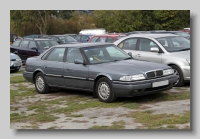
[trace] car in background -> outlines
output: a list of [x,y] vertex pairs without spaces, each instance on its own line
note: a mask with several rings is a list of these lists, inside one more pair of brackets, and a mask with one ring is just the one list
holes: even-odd
[[182,31],[187,33],[190,34],[190,28],[184,28]]
[[153,31],[150,33],[155,33],[159,34],[163,33],[162,34],[170,33],[171,34],[175,34],[183,37],[189,40],[190,38],[190,34],[187,33],[182,31],[161,31],[153,32]]
[[129,97],[138,96],[156,93],[166,90],[171,89],[173,85],[177,80],[177,76],[173,73],[173,69],[167,65],[150,62],[134,60],[124,51],[111,43],[78,43],[76,44],[65,44],[52,47],[38,57],[32,57],[27,59],[25,71],[23,73],[23,77],[29,82],[35,84],[35,88],[37,92],[41,94],[48,93],[52,87],[62,88],[78,90],[82,90],[92,92],[94,97],[98,97],[100,101],[107,103],[112,102],[118,97]]
[[127,35],[115,34],[104,34],[102,35],[96,35],[92,36],[88,42],[105,42],[112,43],[117,40],[121,38],[126,36]]
[[13,53],[10,53],[10,69],[11,73],[12,71],[16,72],[20,70],[18,69],[20,69],[22,65],[22,61],[20,57],[17,55]]
[[78,41],[69,35],[46,35],[46,36],[42,38],[45,38],[52,39],[56,41],[60,44],[67,44],[80,43]]
[[115,45],[129,53],[131,52],[132,57],[137,60],[141,60],[159,63],[165,64],[172,67],[174,69],[174,73],[178,76],[178,81],[173,85],[177,87],[179,86],[183,86],[185,82],[189,82],[190,80],[190,40],[187,39],[183,37],[173,34],[134,34],[129,36],[128,36],[114,42]]
[[74,38],[75,38],[77,34],[65,34],[63,35],[68,35]]
[[90,41],[89,40],[93,35],[77,34],[75,38],[78,42],[83,43]]
[[41,38],[30,39],[32,38],[27,38],[23,39],[18,39],[10,45],[10,52],[15,54],[19,56],[24,64],[26,60],[26,59],[33,56],[37,56],[39,55],[49,48],[56,45],[60,45],[54,40]]
[[148,34],[152,32],[149,31],[132,31],[134,32],[130,32],[126,33],[127,36],[133,34]]
[[18,35],[14,33],[10,33],[10,44],[12,44],[18,37]]
[[40,38],[44,36],[40,34],[34,34],[32,35],[25,36],[22,38]]

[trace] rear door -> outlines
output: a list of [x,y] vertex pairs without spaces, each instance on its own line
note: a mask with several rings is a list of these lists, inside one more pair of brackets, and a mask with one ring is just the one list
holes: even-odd
[[119,47],[128,53],[131,52],[132,53],[132,57],[135,58],[136,56],[136,50],[137,52],[136,47],[138,42],[138,38],[129,38],[123,41],[119,44],[118,43],[118,47]]
[[63,69],[63,64],[64,64],[63,60],[65,52],[65,48],[53,48],[55,49],[51,51],[43,61],[42,59],[42,67],[41,67],[45,74],[45,76],[47,79],[48,83],[52,86],[57,86],[62,87],[64,86]]
[[29,56],[28,52],[29,50],[28,46],[29,44],[29,40],[22,40],[18,48],[18,53],[19,57],[23,60],[21,61],[26,61],[26,60]]

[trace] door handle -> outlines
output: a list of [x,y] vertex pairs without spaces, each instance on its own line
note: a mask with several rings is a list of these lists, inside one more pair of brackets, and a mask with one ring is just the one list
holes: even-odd
[[47,68],[45,65],[44,68]]
[[141,57],[141,55],[139,54],[137,54],[137,57]]

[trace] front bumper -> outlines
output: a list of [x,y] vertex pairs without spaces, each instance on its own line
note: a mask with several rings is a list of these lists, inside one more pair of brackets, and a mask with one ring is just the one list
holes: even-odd
[[22,65],[22,62],[20,61],[11,61],[10,64],[10,68],[11,72],[13,70],[19,70]]
[[181,66],[181,68],[183,75],[185,81],[190,81],[190,66]]
[[[129,82],[113,81],[112,83],[113,87],[116,97],[127,97],[140,96],[155,93],[160,92],[162,91],[171,89],[173,86],[173,82],[174,84],[177,80],[178,79],[176,75],[169,75],[171,76],[167,76],[159,78],[152,79],[146,80],[141,81]],[[167,80],[169,81],[169,84],[167,85],[156,87],[152,87],[152,83],[157,82],[164,81]]]

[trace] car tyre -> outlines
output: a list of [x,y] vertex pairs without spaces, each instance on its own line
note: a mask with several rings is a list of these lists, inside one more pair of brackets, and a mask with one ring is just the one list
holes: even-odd
[[180,87],[184,85],[184,80],[182,72],[178,66],[174,65],[170,66],[172,67],[173,70],[174,68],[174,74],[178,76],[178,78],[177,82],[174,83],[174,87]]
[[112,102],[116,100],[116,96],[112,87],[111,81],[107,78],[105,77],[100,78],[97,82],[96,89],[96,93],[100,101],[108,103]]
[[48,93],[50,91],[50,87],[49,86],[45,80],[44,75],[40,72],[36,74],[34,82],[35,86],[36,89],[38,93],[43,94]]

